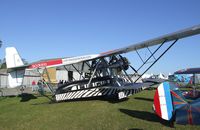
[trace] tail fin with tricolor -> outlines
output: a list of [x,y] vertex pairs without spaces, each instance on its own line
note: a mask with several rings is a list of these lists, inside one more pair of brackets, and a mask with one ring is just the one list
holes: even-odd
[[161,118],[165,120],[172,121],[173,121],[174,118],[177,124],[184,124],[200,125],[200,103],[200,99],[197,99],[191,102],[187,102],[186,98],[185,98],[180,90],[178,90],[176,85],[172,83],[168,82],[164,82],[159,85],[155,93],[154,98],[154,109],[156,114]]
[[24,76],[25,70],[24,64],[17,50],[15,49],[17,48],[11,47],[7,47],[5,51],[6,51],[6,62],[8,75],[8,79],[9,87],[12,88],[17,87],[22,85]]
[[167,120],[171,120],[173,115],[174,107],[173,109],[172,98],[170,92],[170,88],[168,82],[163,82],[165,83],[161,83],[158,87],[155,93],[154,98],[154,109],[156,114],[163,119]]

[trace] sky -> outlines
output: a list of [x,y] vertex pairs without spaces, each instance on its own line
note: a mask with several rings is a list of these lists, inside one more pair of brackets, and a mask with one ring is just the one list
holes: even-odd
[[[2,60],[5,56],[5,48],[11,46],[16,47],[22,57],[26,59],[29,62],[33,62],[42,59],[62,57],[76,56],[88,54],[94,54],[104,52],[110,50],[119,48],[144,41],[192,26],[200,24],[200,7],[200,0],[140,0],[0,0],[0,38],[3,42],[3,46],[0,49],[0,57]],[[193,67],[200,67],[199,53],[200,45],[200,35],[196,35],[188,38],[182,39],[170,49],[168,53],[161,58],[161,60],[147,73],[172,73],[176,70]],[[132,64],[137,66],[142,62],[135,58],[135,53],[131,51],[127,56]],[[141,53],[146,56],[146,50]]]

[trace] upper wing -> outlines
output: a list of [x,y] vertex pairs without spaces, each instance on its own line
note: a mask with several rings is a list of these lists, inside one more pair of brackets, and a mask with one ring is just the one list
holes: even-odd
[[195,35],[200,34],[200,25],[198,25],[185,29],[172,33],[149,40],[139,43],[135,44],[133,44],[129,46],[122,48],[106,52],[102,53],[101,52],[101,56],[107,56],[117,54],[126,53],[131,51],[135,51],[143,48],[152,46],[160,44],[164,42],[167,42],[183,38]]
[[198,25],[186,29],[169,34],[156,38],[139,43],[128,46],[123,48],[117,49],[111,51],[105,52],[99,54],[89,55],[80,56],[67,58],[61,58],[53,60],[44,61],[35,63],[30,65],[28,68],[31,69],[42,67],[53,67],[67,65],[74,64],[78,63],[95,59],[112,55],[126,53],[131,51],[135,51],[143,48],[152,46],[160,44],[164,42],[167,42],[183,38],[195,35],[200,34],[200,25]]

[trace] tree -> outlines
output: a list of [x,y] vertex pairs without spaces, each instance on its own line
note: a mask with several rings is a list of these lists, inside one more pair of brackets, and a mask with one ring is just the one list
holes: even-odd
[[2,41],[0,39],[0,49],[2,45]]
[[0,69],[6,69],[7,67],[6,66],[6,62],[4,57],[3,61],[1,58],[0,62],[1,60],[0,65]]

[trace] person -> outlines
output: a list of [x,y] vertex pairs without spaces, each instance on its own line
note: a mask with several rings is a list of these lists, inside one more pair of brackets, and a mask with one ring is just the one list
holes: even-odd
[[43,77],[42,81],[43,87],[46,88],[47,87],[47,83]]
[[61,84],[65,83],[64,82],[64,80],[61,80]]
[[34,79],[32,82],[32,91],[35,91],[36,89],[36,83]]
[[63,84],[61,79],[60,81],[59,79],[58,87],[59,87]]
[[37,84],[38,88],[38,92],[42,95],[44,95],[43,82],[43,80],[39,80]]
[[36,85],[36,83],[34,79],[32,82],[32,85]]
[[64,84],[67,84],[68,83],[66,79],[64,82]]

